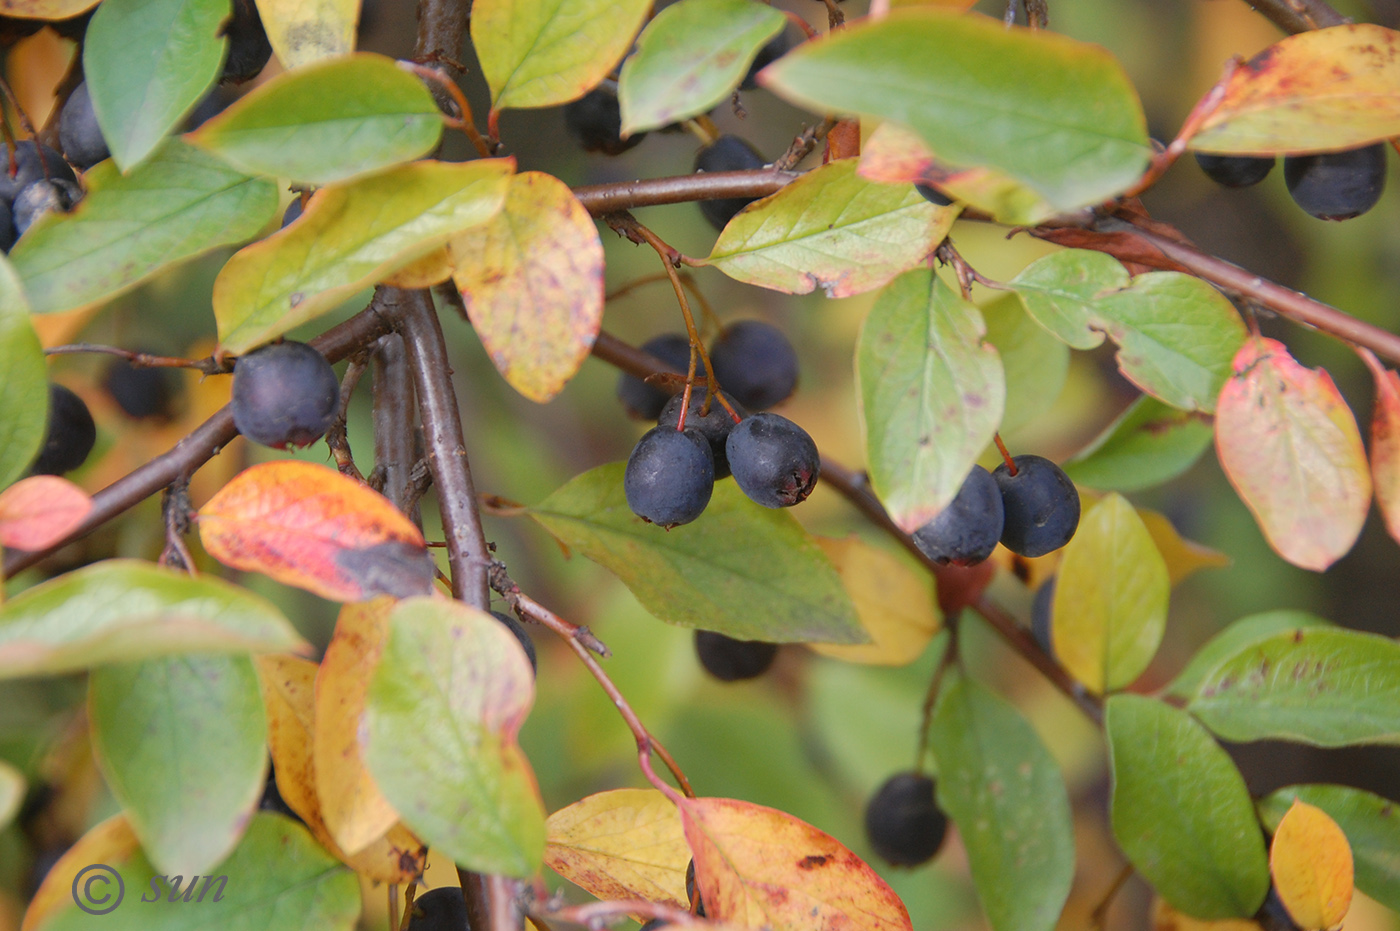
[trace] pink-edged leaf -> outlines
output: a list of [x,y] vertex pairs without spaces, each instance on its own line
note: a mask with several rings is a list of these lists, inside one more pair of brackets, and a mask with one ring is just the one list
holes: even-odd
[[1247,341],[1234,358],[1233,373],[1219,396],[1215,429],[1218,455],[1226,475],[1256,519],[1273,549],[1292,564],[1319,572],[1350,550],[1362,528],[1371,496],[1370,473],[1356,420],[1328,374],[1322,369],[1310,370],[1295,361],[1281,342],[1256,337]]
[[1373,374],[1376,385],[1376,396],[1371,425],[1371,472],[1377,504],[1384,518],[1387,530],[1392,537],[1400,542],[1400,374],[1385,368],[1369,350],[1361,349],[1360,353]]
[[26,550],[41,550],[66,537],[85,520],[92,507],[91,498],[75,484],[57,476],[40,475],[21,480],[0,493],[0,546]]

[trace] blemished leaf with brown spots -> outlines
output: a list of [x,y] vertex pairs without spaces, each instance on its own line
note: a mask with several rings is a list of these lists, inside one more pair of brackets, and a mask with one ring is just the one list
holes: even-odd
[[212,557],[233,568],[261,573],[335,601],[362,601],[383,593],[403,597],[430,592],[436,571],[420,530],[387,499],[372,489],[329,468],[292,459],[258,464],[240,473],[201,509],[198,520],[202,544]]
[[900,899],[870,866],[831,836],[785,812],[739,800],[720,798],[693,798],[678,801],[687,839],[695,860],[696,885],[711,918],[738,926],[783,931],[896,931],[913,929],[909,915]]
[[578,370],[593,345],[602,321],[604,254],[594,220],[562,181],[542,172],[525,172],[511,179],[502,211],[490,222],[451,240],[451,253],[460,258],[453,277],[464,299],[470,320],[499,371],[514,388],[529,399],[543,403],[554,397]]

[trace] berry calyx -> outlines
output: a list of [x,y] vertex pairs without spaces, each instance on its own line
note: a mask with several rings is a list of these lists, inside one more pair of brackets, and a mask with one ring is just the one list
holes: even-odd
[[726,327],[709,347],[709,354],[715,377],[720,387],[748,409],[760,412],[772,407],[789,397],[795,389],[799,378],[799,365],[796,351],[784,333],[779,329],[761,320],[741,320]]
[[988,558],[1001,538],[1004,522],[1004,508],[1000,491],[990,472],[975,464],[955,497],[938,515],[914,532],[913,539],[923,553],[939,565],[972,566]]
[[305,343],[288,341],[265,346],[239,358],[235,364],[232,394],[232,410],[235,424],[242,434],[257,443],[274,448],[305,447],[323,435],[334,419],[339,405],[339,384],[331,365],[319,351]]
[[624,490],[630,510],[644,520],[668,528],[691,522],[702,514],[712,495],[714,480],[713,458],[708,441],[695,430],[678,431],[673,428],[656,427],[644,434],[629,457],[624,476]]
[[903,772],[890,777],[871,798],[865,809],[865,827],[868,840],[878,855],[894,866],[917,866],[930,860],[940,849],[946,837],[948,818],[935,802],[935,785],[932,778],[918,772]]
[[1080,500],[1076,489],[1066,474],[1050,460],[1034,455],[1021,455],[1011,460],[1015,467],[1015,475],[1005,462],[991,474],[1001,492],[1004,510],[1004,524],[1000,542],[1014,553],[1031,558],[1042,556],[1067,544],[1077,528],[1080,515]]
[[733,477],[743,492],[756,503],[769,508],[790,507],[806,499],[815,487],[820,471],[820,457],[814,442],[802,427],[779,415],[765,412],[744,419],[733,428],[726,442],[726,453]]
[[777,656],[778,644],[768,642],[739,640],[714,631],[696,630],[694,640],[697,655],[704,669],[712,676],[724,682],[741,681],[758,677],[769,669]]

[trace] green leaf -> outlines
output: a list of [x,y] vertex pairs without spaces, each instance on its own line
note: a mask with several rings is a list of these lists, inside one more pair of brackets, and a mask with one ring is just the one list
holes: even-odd
[[1103,335],[1092,328],[1094,302],[1100,295],[1128,287],[1131,279],[1126,269],[1113,257],[1095,251],[1068,249],[1048,255],[1031,263],[1007,284],[1021,300],[1027,313],[1043,327],[1072,348],[1083,350],[1095,348],[1103,342]]
[[1089,689],[1100,694],[1129,685],[1146,669],[1162,640],[1165,629],[1170,587],[1168,569],[1148,530],[1129,502],[1112,492],[1086,513],[1064,553],[1055,585],[1052,634],[1055,654],[1068,671]]
[[1114,837],[1136,870],[1177,910],[1205,920],[1252,916],[1262,904],[1270,883],[1263,839],[1245,783],[1227,754],[1190,715],[1153,699],[1123,693],[1108,699],[1105,717],[1112,775],[1111,820]]
[[1296,798],[1324,811],[1341,827],[1351,847],[1357,888],[1393,911],[1400,911],[1400,807],[1392,800],[1357,789],[1338,785],[1295,785],[1279,790],[1258,802],[1259,815],[1271,832],[1275,829]]
[[416,598],[401,602],[391,616],[391,633],[369,687],[365,721],[368,737],[364,758],[381,791],[409,826],[430,846],[467,870],[528,878],[542,865],[545,842],[545,811],[528,761],[515,741],[534,697],[533,675],[521,645],[505,627],[486,613],[446,599]]
[[1141,104],[1122,67],[1104,49],[1049,32],[1004,27],[999,21],[981,16],[925,8],[897,11],[877,22],[853,25],[818,42],[808,43],[765,70],[765,85],[792,102],[819,113],[846,112],[892,119],[916,130],[940,160],[954,166],[994,168],[1036,190],[1063,211],[1098,203],[1127,189],[1144,172],[1151,154]]
[[938,765],[938,800],[957,825],[970,861],[972,876],[988,920],[994,931],[1049,931],[1055,927],[1069,892],[1074,873],[1074,844],[1068,796],[1060,770],[1031,727],[1010,704],[965,677],[954,668],[949,670],[932,717],[929,740]]
[[1191,467],[1210,444],[1213,437],[1212,421],[1195,412],[1179,410],[1149,396],[1143,396],[1135,401],[1096,438],[1062,467],[1076,484],[1104,490],[1131,491],[1154,487],[1175,478]]
[[312,198],[299,221],[233,255],[214,283],[213,304],[223,350],[234,354],[245,352],[329,311],[348,296],[444,244],[452,235],[494,217],[503,205],[514,161],[507,158],[459,163],[424,161],[397,167],[353,181],[321,188]]
[[1067,347],[1044,330],[1026,313],[1016,295],[1006,295],[981,308],[986,327],[985,342],[995,348],[1000,356],[1004,373],[1006,397],[1000,431],[1010,433],[1037,421],[1053,407],[1065,384],[1069,370],[1070,353]]
[[668,623],[717,631],[736,638],[783,642],[866,642],[856,611],[837,573],[818,545],[787,511],[762,508],[748,500],[732,481],[717,483],[710,503],[699,521],[665,531],[644,522],[628,509],[623,488],[624,462],[603,465],[572,479],[528,513],[570,549],[594,560],[617,575],[652,614]]
[[60,576],[17,595],[0,607],[0,678],[66,673],[102,665],[197,651],[259,652],[297,649],[306,645],[273,604],[242,588],[208,575],[196,576],[135,560],[107,560]]
[[780,10],[749,0],[682,0],[659,11],[637,39],[637,51],[624,62],[620,75],[618,94],[624,135],[652,129],[708,111],[726,99],[739,84],[762,46],[782,31],[786,20]]
[[1001,362],[994,347],[982,343],[985,328],[978,308],[963,299],[928,268],[902,274],[881,293],[864,322],[855,354],[871,484],[896,522],[909,533],[933,518],[954,498],[982,450],[990,443],[1002,418],[1005,390]]
[[116,0],[102,3],[89,24],[83,44],[83,68],[97,119],[115,164],[127,173],[154,153],[162,141],[213,86],[220,73],[227,40],[221,34],[222,23],[230,16],[229,0]]
[[95,752],[107,784],[126,812],[147,856],[165,873],[201,874],[223,860],[237,843],[264,789],[267,762],[267,725],[256,672],[249,656],[195,654],[101,667],[89,679],[89,708]]
[[[266,931],[273,928],[302,928],[320,931],[353,931],[361,909],[360,885],[356,875],[322,848],[303,825],[278,814],[255,812],[240,843],[218,869],[200,878],[197,891],[184,884],[174,900],[170,896],[175,892],[139,849],[123,862],[106,864],[117,868],[125,893],[119,907],[107,915],[91,915],[69,904],[44,926],[45,931],[199,931],[213,927],[225,931]],[[189,878],[193,873],[186,867],[175,872]],[[99,884],[94,891],[110,891]]]
[[47,368],[41,343],[29,318],[30,308],[17,275],[7,259],[0,255],[0,490],[25,473],[38,452],[47,430],[48,402]]
[[857,175],[858,159],[841,159],[810,172],[773,195],[749,206],[726,225],[706,261],[736,280],[787,293],[805,294],[821,286],[829,297],[846,297],[877,288],[920,263],[944,238],[959,209],[933,206],[908,185],[890,185],[868,181]]
[[1117,358],[1122,374],[1144,391],[1174,407],[1213,413],[1218,395],[1231,372],[1231,364],[1247,333],[1236,308],[1212,285],[1196,277],[1176,272],[1152,272],[1137,276],[1127,289],[1103,296],[1095,305],[1096,326],[1105,331],[1120,347]]
[[277,191],[273,181],[251,178],[177,139],[172,139],[136,170],[122,177],[111,164],[98,165],[84,176],[90,192],[72,213],[55,216],[31,229],[9,254],[35,312],[45,313],[74,309],[124,293],[164,268],[222,246],[248,239],[257,234],[277,210]]
[[282,73],[239,100],[191,134],[188,141],[210,151],[242,171],[316,185],[341,181],[424,155],[437,145],[443,126],[441,114],[423,82],[387,57],[367,53],[327,59]]
[[1245,741],[1268,739],[1288,740],[1327,747],[1375,743],[1400,744],[1400,643],[1382,636],[1335,628],[1291,630],[1242,646],[1240,650],[1209,672],[1197,685],[1186,706],[1211,730],[1226,740]]
[[1236,621],[1219,632],[1201,647],[1178,676],[1166,689],[1166,695],[1185,700],[1198,692],[1202,684],[1212,672],[1243,650],[1279,634],[1307,628],[1332,626],[1329,621],[1303,611],[1279,610],[1252,615]]
[[571,101],[599,83],[614,68],[632,44],[651,6],[650,0],[476,0],[471,11],[471,37],[490,90],[493,110],[551,106]]

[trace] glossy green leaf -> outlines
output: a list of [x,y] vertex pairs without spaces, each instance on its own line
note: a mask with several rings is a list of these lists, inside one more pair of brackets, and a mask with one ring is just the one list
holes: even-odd
[[1031,263],[1008,283],[1022,301],[1027,313],[1048,331],[1073,348],[1083,350],[1095,348],[1103,342],[1103,334],[1092,328],[1095,302],[1099,296],[1128,287],[1131,279],[1126,269],[1113,257],[1095,251],[1070,249],[1053,253]]
[[1296,799],[1320,808],[1343,829],[1352,851],[1356,886],[1367,895],[1394,911],[1400,911],[1400,805],[1389,799],[1358,789],[1337,785],[1316,784],[1291,786],[1277,791],[1257,803],[1261,819],[1272,832]]
[[121,294],[168,266],[256,235],[277,210],[277,186],[270,180],[249,178],[211,155],[172,138],[147,161],[124,177],[106,162],[84,176],[90,191],[74,211],[35,225],[9,254],[35,312],[46,313],[73,309]]
[[862,326],[855,356],[871,484],[896,522],[909,533],[934,517],[954,498],[982,450],[991,442],[1001,420],[1006,393],[1001,362],[995,348],[982,342],[985,330],[980,312],[927,268],[902,274],[881,293]]
[[48,398],[47,368],[42,346],[29,317],[30,307],[14,268],[5,257],[0,256],[0,490],[22,476],[38,452],[47,428]]
[[1263,902],[1270,881],[1264,843],[1245,782],[1227,754],[1190,715],[1153,699],[1124,693],[1108,699],[1105,716],[1112,776],[1111,821],[1114,837],[1136,870],[1176,909],[1203,920],[1252,916]]
[[981,307],[986,329],[985,342],[995,348],[1001,359],[1005,383],[1005,404],[1000,429],[1005,434],[1037,421],[1054,406],[1066,382],[1070,359],[1069,349],[1039,326],[1025,311],[1016,295],[1007,295]]
[[1371,743],[1400,744],[1400,643],[1387,637],[1336,628],[1289,630],[1246,645],[1203,677],[1188,700],[1187,708],[1218,736],[1233,741],[1280,739],[1330,747]]
[[624,62],[619,79],[619,100],[624,134],[652,129],[708,111],[726,99],[740,83],[762,45],[782,31],[786,20],[779,10],[751,0],[681,0],[659,11],[638,37],[637,51]]
[[[242,840],[225,861],[199,879],[196,890],[184,881],[193,875],[188,868],[174,870],[184,878],[178,892],[158,876],[170,871],[155,867],[138,848],[122,861],[106,863],[118,870],[125,893],[119,907],[107,914],[89,914],[73,906],[70,892],[63,890],[64,909],[43,925],[44,931],[199,931],[213,927],[225,931],[268,931],[275,928],[301,928],[322,931],[353,931],[361,909],[360,884],[354,873],[321,847],[302,824],[274,813],[253,813]],[[110,895],[112,886],[100,882],[92,891]]]
[[1199,691],[1203,683],[1216,669],[1247,648],[1282,633],[1308,628],[1332,626],[1329,621],[1303,611],[1281,610],[1260,613],[1239,619],[1222,630],[1205,643],[1167,688],[1166,694],[1185,701]]
[[83,43],[83,67],[96,117],[115,164],[126,173],[152,155],[160,144],[214,84],[221,70],[227,40],[220,32],[230,13],[229,0],[117,0],[101,4],[90,22]]
[[842,159],[815,169],[776,193],[748,207],[727,224],[706,261],[736,280],[787,293],[805,294],[820,286],[829,297],[847,297],[877,288],[920,263],[944,239],[959,211],[956,207],[935,207],[907,185],[887,185],[865,180],[857,174],[858,159]]
[[234,354],[249,350],[333,309],[345,298],[445,243],[452,235],[489,219],[501,210],[514,162],[508,158],[458,163],[424,161],[398,167],[346,183],[327,186],[316,193],[297,222],[233,255],[214,283],[213,304],[223,350]]
[[6,828],[18,812],[24,799],[26,787],[26,781],[22,772],[4,760],[0,760],[0,829]]
[[651,6],[650,0],[478,0],[473,5],[470,25],[472,41],[491,92],[493,109],[543,107],[571,102],[596,85],[615,67],[632,44]]
[[1213,428],[1210,420],[1195,412],[1177,409],[1149,396],[1143,396],[1134,402],[1079,453],[1062,467],[1076,484],[1103,490],[1130,491],[1154,487],[1179,476],[1194,464],[1213,440]]
[[202,874],[225,858],[238,841],[264,789],[267,763],[267,725],[256,673],[249,656],[192,654],[105,666],[92,672],[89,681],[89,712],[96,755],[107,784],[127,814],[147,856],[166,873]]
[[1031,727],[1010,704],[966,678],[954,668],[948,671],[932,717],[929,740],[938,765],[937,799],[956,824],[968,856],[974,883],[989,923],[995,931],[1051,931],[1056,925],[1074,877],[1073,836],[1068,796],[1060,770]]
[[438,145],[443,125],[441,114],[423,82],[387,57],[366,53],[327,59],[281,74],[262,85],[201,126],[189,139],[192,143],[210,151],[242,171],[316,185],[341,181],[422,156]]
[[1150,154],[1144,115],[1136,94],[1121,66],[1106,50],[1055,33],[1004,27],[999,21],[981,16],[925,8],[897,11],[876,22],[855,25],[789,54],[765,71],[765,85],[792,102],[819,113],[846,112],[892,119],[916,131],[939,159],[953,166],[993,168],[1038,191],[1061,210],[1098,203],[1127,189],[1145,170]]
[[512,633],[486,613],[446,599],[416,598],[401,602],[390,617],[390,635],[368,689],[365,718],[365,761],[383,793],[409,827],[432,848],[468,870],[528,878],[542,865],[546,834],[544,809],[530,765],[515,740],[534,698],[533,674],[524,652]]
[[624,462],[601,466],[574,478],[528,512],[571,550],[594,560],[616,574],[651,613],[666,622],[721,632],[735,638],[771,641],[866,642],[853,605],[826,554],[787,511],[762,508],[747,499],[733,482],[717,483],[709,506],[697,521],[667,531],[644,522],[628,508],[623,489]]
[[1065,548],[1056,583],[1052,613],[1054,652],[1066,669],[1089,689],[1100,694],[1132,683],[1148,666],[1162,640],[1165,629],[1170,587],[1167,567],[1148,530],[1130,503],[1116,493],[1109,493],[1084,515],[1074,536]]
[[1152,272],[1137,276],[1128,288],[1105,296],[1095,303],[1096,326],[1104,330],[1119,346],[1117,361],[1124,375],[1145,392],[1174,407],[1213,413],[1217,397],[1230,373],[1231,361],[1245,340],[1245,326],[1234,306],[1215,287],[1196,277],[1176,272]]
[[196,576],[137,560],[107,560],[60,576],[20,593],[0,607],[0,678],[72,672],[102,665],[197,651],[259,652],[297,649],[305,644],[273,604],[246,590],[209,575]]

